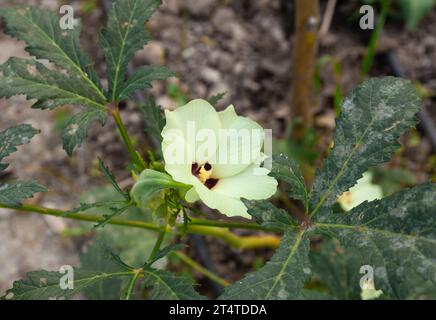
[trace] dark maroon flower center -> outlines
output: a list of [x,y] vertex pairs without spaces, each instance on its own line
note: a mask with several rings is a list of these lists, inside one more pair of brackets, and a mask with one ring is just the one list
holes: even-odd
[[218,183],[219,179],[211,177],[212,171],[212,165],[207,162],[203,165],[199,165],[198,163],[193,163],[191,167],[191,173],[195,176],[209,189],[211,189]]

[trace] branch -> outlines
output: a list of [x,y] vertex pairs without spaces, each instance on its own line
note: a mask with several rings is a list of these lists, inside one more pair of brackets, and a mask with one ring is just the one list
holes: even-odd
[[138,172],[140,172],[146,168],[146,164],[139,154],[135,149],[132,141],[123,122],[122,121],[119,109],[116,103],[110,103],[108,106],[109,111],[111,114],[118,129],[124,143],[130,156],[131,160],[135,167]]
[[[228,230],[228,226],[221,222],[217,222],[216,226],[211,226],[214,221],[204,220],[199,220],[195,225],[189,224],[185,229],[183,225],[176,225],[176,229],[180,228],[185,233],[215,236],[221,239],[230,245],[240,249],[263,248],[277,248],[281,239],[278,235],[252,236],[238,236]],[[104,221],[105,217],[98,215],[75,213],[69,214],[65,216],[65,211],[26,204],[17,207],[0,204],[0,208],[11,209],[26,212],[31,212],[41,214],[67,218],[81,221],[96,222]],[[130,220],[114,218],[107,223],[109,224],[149,230],[157,232],[161,231],[161,227],[153,224],[141,221]],[[237,224],[241,228],[244,224]],[[231,227],[236,227],[234,223]],[[199,225],[203,223],[208,225]],[[248,229],[252,228],[249,225]],[[263,230],[270,230],[265,228]]]

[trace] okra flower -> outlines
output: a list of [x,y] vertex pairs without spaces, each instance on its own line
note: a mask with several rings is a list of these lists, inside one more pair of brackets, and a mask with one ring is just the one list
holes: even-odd
[[243,216],[248,217],[247,209],[241,199],[259,200],[268,198],[275,193],[277,186],[277,181],[268,175],[269,170],[260,166],[266,156],[261,152],[264,142],[264,132],[261,126],[255,122],[245,117],[238,116],[231,105],[221,112],[217,112],[211,104],[204,100],[197,99],[172,111],[165,110],[166,124],[162,132],[162,149],[165,162],[165,169],[172,177],[176,181],[192,186],[186,193],[185,198],[188,202],[194,202],[201,199],[208,207],[215,209],[228,216]]

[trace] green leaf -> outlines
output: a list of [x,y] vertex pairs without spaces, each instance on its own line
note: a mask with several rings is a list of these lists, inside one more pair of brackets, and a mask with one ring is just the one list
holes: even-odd
[[19,206],[22,200],[26,198],[31,198],[35,193],[42,192],[46,192],[47,190],[46,188],[40,185],[34,181],[19,181],[15,182],[11,182],[3,184],[0,184],[0,203],[5,205],[12,206]]
[[174,73],[165,67],[161,66],[144,66],[134,72],[120,90],[119,99],[129,99],[135,90],[140,90],[146,88],[151,88],[151,82],[155,80],[164,80],[175,75]]
[[[4,298],[18,300],[36,300],[59,299],[67,299],[73,297],[78,293],[88,288],[93,288],[102,281],[107,281],[124,277],[133,277],[136,273],[131,270],[123,270],[121,267],[110,272],[101,270],[86,270],[83,268],[73,268],[73,275],[72,282],[73,288],[70,289],[60,285],[68,283],[67,279],[67,274],[59,272],[42,270],[27,273],[27,278],[23,280],[15,281],[12,288],[7,291]],[[105,252],[101,252],[101,259],[105,260],[99,262],[100,267],[113,263],[113,258]],[[98,257],[93,256],[94,260]]]
[[127,271],[111,273],[87,271],[79,269],[74,269],[74,289],[61,289],[60,284],[61,278],[65,276],[65,275],[59,272],[42,271],[35,271],[27,273],[27,279],[13,282],[13,288],[7,291],[6,299],[21,300],[42,300],[67,299],[72,297],[87,287],[95,284],[101,281],[123,276],[129,276],[133,273]]
[[293,226],[296,226],[296,223],[289,214],[289,213],[282,209],[277,208],[273,204],[268,201],[262,200],[250,200],[242,199],[247,208],[247,212],[256,219],[257,222],[263,226],[269,228],[281,230],[285,231],[286,230]]
[[333,204],[339,195],[348,190],[362,175],[369,167],[388,161],[391,155],[399,146],[399,137],[417,123],[416,113],[420,110],[420,101],[412,84],[407,80],[391,77],[370,79],[355,88],[345,100],[341,109],[341,114],[337,121],[334,136],[334,146],[324,163],[322,169],[317,174],[310,196],[311,216],[315,215],[321,208]]
[[[122,270],[119,264],[114,261],[110,256],[108,247],[99,242],[94,242],[89,245],[85,253],[80,256],[81,267],[86,270],[97,270],[108,273],[114,273]],[[84,293],[89,300],[114,300],[119,299],[121,292],[121,288],[123,281],[119,278],[113,278],[106,281],[99,282],[84,289]]]
[[36,7],[21,7],[17,9],[11,8],[1,8],[0,15],[5,19],[6,25],[5,32],[13,37],[26,42],[27,46],[25,50],[38,59],[46,59],[52,62],[59,67],[67,71],[69,77],[75,83],[80,85],[84,96],[99,103],[104,104],[105,99],[95,72],[92,67],[92,62],[82,49],[79,40],[80,26],[75,26],[74,29],[66,30],[61,29],[59,23],[59,16],[52,12]]
[[132,202],[124,206],[120,207],[112,207],[110,208],[111,212],[111,214],[104,214],[103,217],[104,219],[100,221],[95,225],[94,225],[93,229],[97,229],[98,228],[103,227],[111,220],[115,217],[119,215],[120,215],[133,206]]
[[418,0],[420,1],[412,0],[398,0],[398,3],[402,11],[404,17],[406,21],[406,26],[407,30],[412,31],[416,29],[416,27],[421,19],[432,10],[435,4],[435,0]]
[[276,252],[271,259],[266,265],[257,271],[248,274],[241,280],[226,288],[219,299],[231,299],[262,300],[277,299],[282,300],[295,299],[299,298],[301,290],[311,271],[308,257],[309,247],[309,239],[305,231],[295,232],[291,230],[285,233],[280,245]]
[[85,106],[99,110],[105,110],[104,104],[87,96],[86,89],[82,82],[76,79],[70,78],[63,74],[49,69],[42,64],[34,60],[30,60],[12,57],[6,63],[1,66],[1,70],[4,76],[0,78],[0,97],[10,97],[16,95],[22,94],[26,95],[28,99],[36,99],[39,101],[32,107],[43,109],[52,109],[57,106],[67,104],[72,104]]
[[[6,157],[12,153],[16,151],[18,146],[29,143],[34,136],[40,131],[27,124],[23,124],[18,126],[12,127],[0,132],[0,162]],[[4,170],[8,165],[0,163],[0,171]]]
[[219,102],[226,94],[226,92],[222,92],[220,93],[219,93],[210,97],[207,101],[213,106],[216,107]]
[[[81,213],[94,208],[99,208],[106,207],[112,205],[113,205],[114,202],[96,202],[92,203],[80,203],[80,205],[70,210],[64,212],[62,216],[67,216],[70,214],[77,213]],[[124,203],[124,201],[118,201],[115,203]]]
[[283,181],[287,183],[291,186],[290,197],[298,200],[302,201],[306,209],[308,205],[308,193],[303,176],[300,170],[298,163],[294,160],[285,155],[282,154],[278,155],[274,155],[273,160],[272,169],[269,175],[279,180]]
[[375,288],[380,289],[387,295],[396,299],[435,298],[436,294],[436,227],[436,184],[427,183],[414,188],[404,190],[384,199],[364,203],[345,214],[326,212],[315,226],[316,230],[331,237],[337,237],[345,248],[353,247],[361,251],[362,258],[361,265],[368,265],[374,268],[375,282]]
[[100,170],[104,175],[107,179],[112,185],[115,190],[127,200],[125,201],[130,201],[130,196],[128,192],[124,192],[120,187],[116,181],[115,176],[111,173],[109,168],[105,164],[101,158],[98,158],[99,162],[99,166]]
[[67,153],[70,157],[72,155],[73,151],[76,147],[80,146],[83,141],[87,136],[88,127],[94,122],[98,122],[102,125],[106,123],[107,116],[105,112],[100,110],[84,110],[74,115],[68,122],[63,134],[63,148]]
[[148,200],[157,192],[161,190],[170,188],[183,189],[187,189],[190,187],[184,184],[174,181],[168,174],[160,172],[154,170],[146,169],[140,175],[138,180],[133,187],[131,191],[131,195],[136,202],[140,207],[145,207]]
[[184,244],[180,243],[176,244],[171,244],[162,249],[160,249],[156,255],[151,261],[147,261],[144,265],[146,265],[150,266],[155,262],[163,258],[173,251],[179,250],[184,248],[185,246]]
[[144,282],[146,287],[151,287],[152,291],[151,298],[154,300],[199,300],[204,298],[196,292],[190,279],[184,276],[176,276],[167,271],[148,268],[144,270]]
[[[35,193],[48,191],[47,189],[34,181],[15,181],[17,182],[0,183],[0,203],[9,206],[16,206],[20,205],[21,201],[26,198],[31,198]],[[29,125],[25,124],[6,129],[0,133],[0,162],[6,157],[17,150],[17,146],[29,143],[32,137],[40,132]],[[4,170],[9,165],[0,163],[0,171]]]
[[116,0],[113,4],[108,16],[107,27],[102,30],[100,34],[100,46],[103,50],[105,55],[107,66],[107,73],[109,84],[109,90],[108,94],[109,100],[114,101],[119,99],[125,86],[125,78],[128,64],[133,57],[136,51],[142,48],[149,40],[149,35],[146,29],[145,24],[152,14],[160,4],[160,0]]
[[36,99],[38,100],[34,107],[41,108],[53,108],[59,105],[68,104],[84,105],[85,109],[74,116],[69,120],[63,136],[63,146],[67,153],[71,156],[73,149],[81,144],[86,135],[88,126],[93,122],[97,121],[104,125],[107,116],[105,106],[87,97],[83,91],[84,85],[79,81],[73,80],[60,73],[50,70],[40,63],[35,61],[16,58],[11,58],[1,67],[4,75],[0,80],[0,96],[7,97],[19,94],[25,94],[28,99]]
[[310,252],[310,258],[314,279],[325,285],[329,291],[329,293],[333,298],[343,300],[360,300],[361,296],[360,280],[363,275],[360,271],[362,259],[362,252],[348,248],[343,248],[337,239],[332,239],[324,238],[318,248]]
[[138,106],[144,118],[145,124],[146,132],[159,141],[159,146],[162,139],[161,133],[165,125],[165,119],[159,106],[156,105],[153,97],[149,97],[144,104],[139,104]]
[[32,55],[40,59],[46,59],[55,64],[58,68],[54,70],[49,69],[37,61],[14,58],[9,59],[1,68],[3,75],[0,79],[0,97],[7,97],[20,94],[26,95],[28,99],[38,99],[32,107],[42,109],[52,109],[60,105],[71,104],[85,107],[84,111],[70,119],[69,124],[73,129],[69,128],[64,134],[64,148],[70,156],[74,148],[79,145],[86,136],[87,127],[93,120],[104,124],[106,117],[106,99],[101,89],[100,84],[90,60],[80,47],[79,39],[80,27],[76,26],[73,30],[62,30],[59,25],[59,17],[54,13],[34,7],[22,7],[18,9],[0,9],[0,14],[6,21],[6,32],[12,36],[27,43],[26,50]]
[[[122,228],[112,225],[106,225],[105,227],[95,230],[96,236],[96,240],[103,242],[109,245],[114,251],[119,252],[123,260],[130,265],[135,266],[140,266],[144,263],[144,259],[151,253],[156,241],[156,232],[144,229],[126,228]],[[95,202],[102,203],[106,202],[110,203],[116,201],[123,202],[125,199],[110,186],[105,186],[91,189],[81,196],[81,202]],[[151,210],[147,208],[141,210],[134,205],[123,214],[126,219],[135,220],[140,220],[146,222],[151,222]],[[108,215],[113,212],[106,206],[92,209],[87,210],[87,214]],[[162,259],[154,263],[154,268],[163,268],[166,264],[166,259]],[[84,222],[82,227],[88,228],[88,223]],[[163,243],[167,244],[167,240],[171,237],[166,237]]]
[[321,292],[316,290],[302,289],[298,298],[296,299],[301,300],[330,300],[331,298],[331,296],[324,292]]

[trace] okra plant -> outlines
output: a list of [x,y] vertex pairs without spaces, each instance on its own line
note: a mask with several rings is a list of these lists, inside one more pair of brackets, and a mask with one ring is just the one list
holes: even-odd
[[[99,158],[100,169],[113,187],[117,200],[82,203],[68,211],[36,206],[22,201],[36,193],[50,191],[34,181],[0,181],[0,207],[92,222],[97,231],[110,225],[149,230],[155,245],[139,264],[132,265],[123,259],[123,252],[116,253],[105,244],[92,245],[81,259],[82,266],[62,271],[32,271],[5,293],[4,299],[57,299],[70,298],[81,292],[91,299],[96,289],[105,291],[106,297],[132,299],[141,290],[152,299],[205,299],[197,291],[192,279],[165,270],[160,262],[168,255],[180,255],[186,233],[215,236],[240,249],[263,247],[277,248],[274,255],[264,266],[245,275],[240,281],[230,284],[213,275],[225,288],[219,299],[360,299],[364,293],[380,299],[436,298],[436,185],[426,183],[381,199],[366,201],[343,210],[336,205],[339,197],[353,187],[369,168],[385,162],[399,146],[399,138],[417,123],[420,101],[410,81],[392,77],[370,79],[357,86],[343,102],[334,133],[334,143],[310,187],[306,183],[296,161],[284,154],[270,155],[266,147],[267,135],[259,124],[236,113],[232,104],[219,113],[215,107],[220,95],[207,100],[197,99],[164,114],[151,98],[138,106],[146,122],[146,136],[157,143],[155,150],[147,150],[147,156],[137,150],[120,116],[119,102],[131,100],[135,91],[150,88],[151,82],[174,76],[166,67],[144,65],[128,77],[128,66],[136,52],[146,44],[150,37],[145,24],[160,4],[160,0],[116,0],[109,11],[107,25],[99,34],[99,45],[105,56],[107,85],[103,85],[93,68],[93,63],[79,44],[80,27],[61,29],[58,14],[34,7],[2,8],[0,12],[7,34],[26,43],[26,50],[32,57],[28,59],[12,57],[0,67],[0,97],[23,95],[34,102],[32,108],[48,110],[69,104],[74,111],[63,133],[63,148],[70,157],[87,136],[87,129],[94,121],[104,125],[108,117],[113,119],[131,162],[130,170],[135,183],[128,191],[121,188],[107,165]],[[7,169],[3,159],[40,132],[26,123],[0,132],[0,170]],[[276,207],[270,199],[278,190],[279,182],[287,198],[300,202],[298,214]],[[208,220],[197,216],[206,207],[227,216],[225,220]],[[244,237],[231,232],[238,228],[264,231],[262,235]],[[125,216],[132,207],[144,213],[134,220]],[[362,270],[372,270],[371,277],[362,281]],[[96,208],[107,213],[100,215],[86,213]],[[234,221],[233,215],[246,218],[246,222]]]

